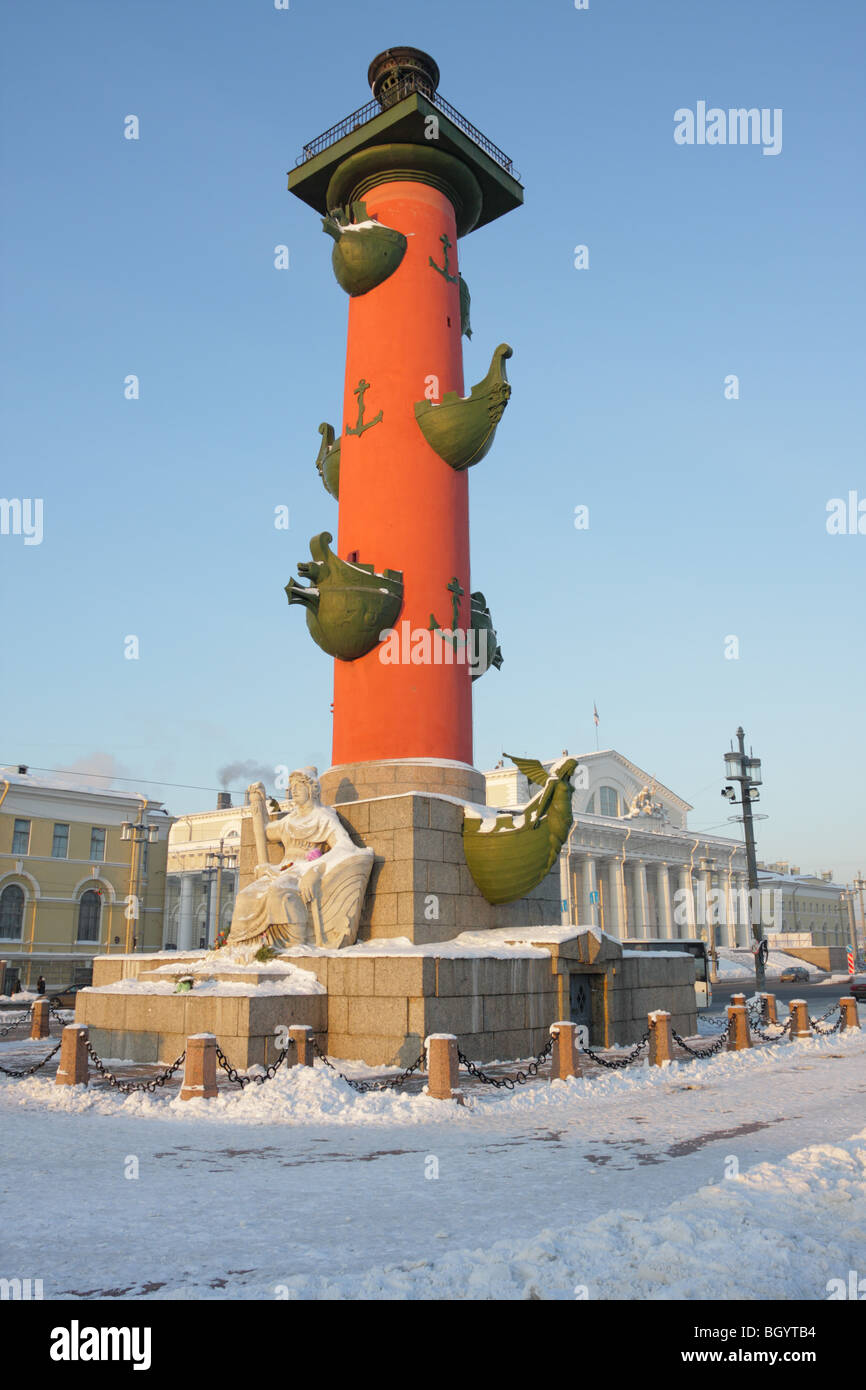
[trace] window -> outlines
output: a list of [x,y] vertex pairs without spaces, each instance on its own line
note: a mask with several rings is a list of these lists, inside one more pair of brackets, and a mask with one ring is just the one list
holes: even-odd
[[52,857],[62,859],[66,859],[68,855],[69,824],[55,824],[54,828],[52,846]]
[[15,819],[14,824],[12,847],[12,853],[18,855],[29,855],[31,821],[27,819]]
[[90,853],[90,857],[92,861],[103,861],[105,857],[105,851],[106,833],[105,829],[99,828],[92,828],[91,834]]
[[602,786],[599,791],[600,809],[600,815],[615,817],[619,815],[619,800],[617,792],[612,787]]
[[8,940],[21,940],[25,897],[22,888],[16,884],[8,884],[0,895],[0,938]]
[[101,902],[100,894],[93,890],[87,890],[82,896],[79,903],[77,941],[82,942],[99,942]]

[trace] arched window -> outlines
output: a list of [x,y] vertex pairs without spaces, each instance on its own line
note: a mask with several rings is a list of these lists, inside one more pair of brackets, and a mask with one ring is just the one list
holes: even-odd
[[101,897],[95,890],[87,890],[82,896],[79,903],[77,941],[82,942],[98,942],[100,934]]
[[8,884],[0,895],[0,938],[8,940],[21,940],[25,897],[23,889],[18,884]]
[[602,786],[599,791],[600,810],[600,814],[604,816],[617,817],[619,814],[619,798],[616,790],[608,786]]

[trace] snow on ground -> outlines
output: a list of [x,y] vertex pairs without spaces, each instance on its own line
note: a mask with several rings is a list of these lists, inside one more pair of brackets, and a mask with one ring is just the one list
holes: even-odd
[[46,1297],[267,1298],[638,1298],[826,1298],[826,1282],[861,1266],[866,1237],[866,1034],[855,1032],[662,1068],[641,1067],[552,1085],[544,1080],[508,1093],[474,1092],[466,1108],[399,1091],[360,1096],[325,1068],[281,1070],[273,1081],[205,1101],[57,1087],[40,1077],[0,1084],[0,1122],[5,1152],[2,1272],[43,1277]]

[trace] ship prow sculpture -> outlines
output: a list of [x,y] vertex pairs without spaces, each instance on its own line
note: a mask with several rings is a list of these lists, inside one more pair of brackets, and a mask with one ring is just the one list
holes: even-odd
[[475,465],[484,458],[492,446],[497,426],[502,417],[511,393],[505,370],[505,361],[514,354],[509,344],[500,344],[495,350],[487,373],[482,381],[473,386],[469,396],[463,398],[456,392],[447,392],[440,403],[428,400],[416,403],[414,408],[417,421],[426,440],[441,458],[458,472]]
[[522,897],[538,886],[557,862],[573,820],[571,778],[578,761],[571,757],[560,758],[548,770],[539,760],[520,758],[505,754],[531,782],[542,788],[526,805],[512,812],[491,810],[489,816],[468,807],[464,814],[463,840],[467,863],[474,881],[489,903],[507,903]]

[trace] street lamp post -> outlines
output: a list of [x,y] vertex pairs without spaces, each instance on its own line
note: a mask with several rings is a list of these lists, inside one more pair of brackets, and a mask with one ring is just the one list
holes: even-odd
[[864,890],[866,890],[866,880],[861,870],[853,880],[853,888],[858,891],[860,907],[860,934],[859,939],[855,931],[855,947],[866,950],[866,908],[864,908]]
[[[159,829],[157,825],[150,825],[142,823],[142,812],[139,812],[138,822],[123,821],[121,825],[121,840],[132,841],[130,868],[130,883],[126,913],[127,923],[125,945],[125,951],[129,953],[130,945],[131,922],[138,922],[139,914],[138,890],[140,886],[141,870],[141,853],[137,850],[139,845],[158,841]],[[133,949],[140,943],[143,949],[143,924],[141,931],[136,927],[136,934],[133,940]]]
[[[755,963],[756,988],[760,991],[765,985],[765,966],[762,941],[761,904],[758,880],[752,805],[760,796],[758,789],[762,781],[760,760],[745,752],[744,730],[740,726],[737,731],[738,747],[724,754],[726,776],[728,781],[721,794],[733,804],[742,806],[749,890],[749,916]],[[733,782],[740,783],[740,799],[737,798]]]
[[221,839],[219,851],[209,851],[206,855],[205,867],[202,871],[202,877],[208,888],[208,922],[211,916],[211,891],[215,882],[216,892],[215,910],[213,914],[214,922],[214,941],[210,944],[215,946],[219,935],[222,877],[223,868],[234,869],[237,865],[237,855],[235,851],[223,849],[223,842]]
[[[716,983],[718,979],[718,959],[716,933],[716,923],[714,915],[714,909],[709,902],[709,891],[705,890],[705,908],[709,941],[710,967],[710,983]],[[712,858],[704,858],[699,861],[699,868],[705,876],[705,880],[708,890],[711,890],[712,876],[717,870],[717,861]]]

